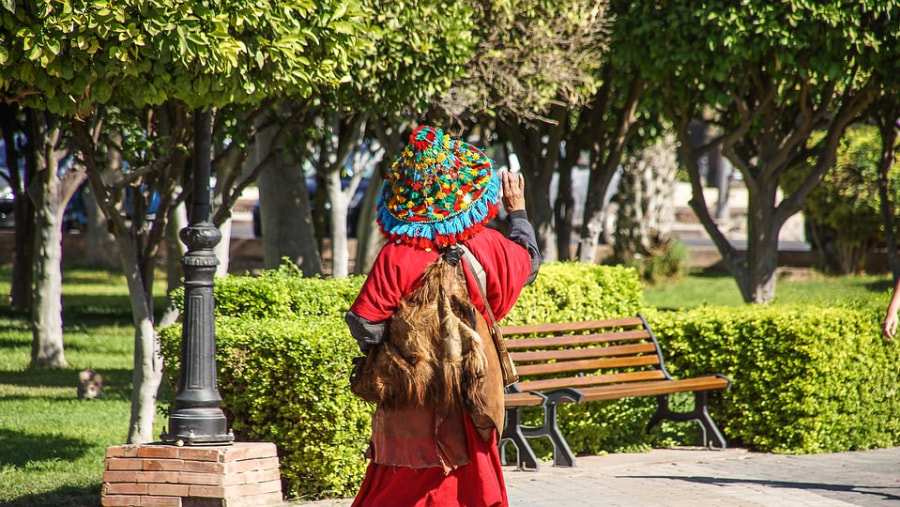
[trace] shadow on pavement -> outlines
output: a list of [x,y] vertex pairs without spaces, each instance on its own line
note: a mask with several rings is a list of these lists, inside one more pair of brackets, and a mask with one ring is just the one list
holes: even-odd
[[[641,475],[629,476],[622,475],[617,478],[648,479],[655,479],[675,481],[685,481],[699,484],[719,486],[736,485],[757,485],[767,487],[792,489],[812,491],[820,491],[866,495],[873,495],[885,500],[900,501],[900,484],[896,487],[817,483],[809,482],[796,482],[756,479],[742,479],[715,477],[689,476]],[[880,491],[891,488],[892,492]]]

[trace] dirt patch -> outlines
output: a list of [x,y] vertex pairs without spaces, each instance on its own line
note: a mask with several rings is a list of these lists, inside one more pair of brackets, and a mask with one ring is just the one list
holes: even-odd
[[782,281],[803,281],[820,280],[825,278],[825,275],[815,268],[809,267],[797,267],[791,266],[789,267],[781,267],[777,268],[776,273],[777,280]]

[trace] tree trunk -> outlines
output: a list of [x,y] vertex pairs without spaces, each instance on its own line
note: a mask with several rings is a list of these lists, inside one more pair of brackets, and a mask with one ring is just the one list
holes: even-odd
[[745,302],[760,304],[772,302],[776,294],[776,276],[778,253],[778,236],[784,221],[777,220],[775,212],[776,206],[777,185],[760,182],[759,192],[750,192],[748,206],[748,226],[746,264],[740,266],[739,272],[743,275],[737,281]]
[[73,165],[60,172],[59,161],[67,155],[67,151],[60,149],[63,132],[56,118],[46,113],[31,112],[34,119],[33,128],[29,135],[35,144],[40,168],[37,174],[36,185],[30,185],[29,192],[35,203],[38,232],[36,248],[34,305],[32,314],[33,336],[31,366],[39,368],[63,368],[67,366],[63,345],[62,312],[62,219],[67,204],[86,177],[83,167]]
[[345,193],[341,188],[340,172],[332,172],[326,176],[326,190],[331,207],[330,216],[332,261],[331,276],[337,278],[346,278],[349,274],[349,252],[347,226],[348,207],[349,201]]
[[88,223],[83,233],[86,247],[85,261],[88,265],[110,269],[119,268],[119,256],[117,243],[110,233],[108,222],[102,212],[89,186],[85,186],[82,195],[85,201]]
[[[85,258],[86,263],[91,266],[107,268],[118,268],[120,260],[117,243],[110,232],[110,226],[90,185],[85,185],[82,193],[88,221],[83,233],[86,247]],[[118,150],[105,150],[101,155],[105,167],[112,172],[119,172],[123,170],[122,155]],[[121,135],[118,131],[111,134],[114,142],[121,143]]]
[[674,136],[667,136],[626,162],[617,200],[619,203],[614,245],[614,259],[621,264],[651,256],[662,254],[671,245],[674,216],[674,186],[677,167]]
[[[216,227],[219,229],[222,238],[213,249],[218,261],[216,268],[216,277],[222,277],[227,276],[229,272],[230,262],[230,251],[232,232],[233,218],[228,218]],[[213,205],[216,207],[219,203]]]
[[33,332],[31,367],[56,369],[68,367],[64,352],[62,322],[62,274],[61,270],[62,252],[62,215],[55,200],[58,182],[44,186],[44,191],[37,205],[38,226],[34,304],[32,312]]
[[529,217],[533,224],[539,249],[545,263],[558,260],[557,246],[553,224],[553,210],[550,197],[550,186],[559,161],[560,147],[565,130],[565,119],[566,111],[560,107],[555,107],[552,115],[557,122],[553,124],[521,123],[517,121],[499,121],[498,126],[503,138],[510,142],[519,162],[521,171],[526,181],[525,189],[526,205]]
[[[156,181],[159,186],[142,189],[137,185],[132,186],[134,201],[131,220],[125,220],[114,197],[118,195],[107,184],[119,175],[103,165],[99,156],[98,139],[102,138],[94,129],[103,126],[102,122],[71,120],[70,125],[87,170],[91,187],[117,245],[122,270],[127,280],[134,327],[134,362],[131,416],[128,434],[128,443],[145,443],[153,441],[153,423],[156,411],[157,391],[162,378],[162,359],[155,330],[152,293],[155,263],[160,244],[164,240],[169,208],[175,198],[175,181],[181,180],[180,172],[169,172],[169,177]],[[173,147],[183,146],[187,130],[182,128],[165,136],[172,158],[159,160],[159,166],[163,168],[167,165],[176,171],[184,165],[177,162],[182,151]],[[159,204],[155,218],[145,223],[146,207],[153,189],[159,189]]]
[[276,140],[274,128],[268,128],[258,134],[256,143],[252,147],[250,158],[254,164],[265,159],[270,151],[276,151],[275,156],[270,157],[267,167],[261,172],[257,182],[260,195],[260,211],[264,257],[264,267],[268,269],[277,268],[285,257],[299,267],[304,276],[310,277],[322,274],[322,264],[314,233],[307,187],[303,171],[289,160],[284,143]]
[[[186,252],[186,247],[178,235],[181,230],[188,226],[187,210],[185,204],[183,203],[170,209],[166,235],[166,265],[167,295],[182,285],[183,271],[181,262]],[[163,328],[177,321],[180,313],[167,296],[167,304],[158,324],[159,328]]]
[[367,273],[371,268],[377,255],[384,244],[384,239],[376,220],[376,204],[380,194],[384,177],[390,167],[398,157],[403,147],[402,133],[407,129],[401,122],[394,122],[396,126],[390,129],[386,127],[387,122],[381,118],[376,118],[369,123],[384,151],[381,159],[377,165],[364,198],[357,228],[357,241],[354,273],[359,274]]
[[578,147],[574,143],[567,145],[567,151],[560,164],[556,199],[554,205],[554,221],[556,229],[558,260],[563,261],[570,261],[572,256],[571,245],[572,224],[574,213],[574,201],[572,183],[572,174],[573,168],[578,158]]
[[[14,194],[13,213],[15,220],[15,254],[9,298],[10,308],[16,311],[31,310],[33,300],[34,266],[36,239],[35,209],[32,201],[27,195],[26,191],[37,171],[37,159],[34,141],[27,137],[24,153],[16,142],[17,134],[34,131],[31,127],[34,120],[31,114],[26,111],[23,124],[18,106],[14,104],[6,104],[0,101],[0,129],[3,135],[6,161],[9,170],[10,186]],[[25,170],[21,173],[17,170],[23,157]]]
[[221,239],[213,248],[218,261],[216,269],[216,276],[222,277],[228,275],[230,262],[230,252],[233,224],[233,219],[230,211],[233,207],[227,200],[231,188],[226,188],[231,173],[241,174],[242,178],[249,177],[250,170],[241,150],[223,149],[221,145],[217,145],[213,167],[216,178],[215,185],[213,189],[212,204],[215,210],[228,207],[229,211],[224,220],[215,219],[215,225],[220,231]]
[[[588,132],[589,162],[590,169],[587,194],[578,247],[579,262],[592,264],[597,256],[597,249],[603,233],[609,239],[612,235],[609,222],[614,215],[608,207],[618,184],[619,166],[627,144],[637,130],[638,122],[636,111],[645,86],[642,78],[636,77],[620,85],[628,87],[619,91],[613,64],[606,64],[603,68],[603,84],[593,98],[591,106],[582,111],[581,123],[585,124]],[[623,94],[625,101],[619,105],[619,98]]]
[[131,444],[147,443],[156,440],[153,434],[157,395],[163,374],[163,358],[160,352],[160,344],[154,327],[152,299],[153,259],[140,260],[138,252],[128,234],[116,234],[121,255],[121,260],[128,287],[135,333],[134,337],[133,384],[130,422],[127,442]]
[[366,126],[367,114],[357,114],[345,115],[338,113],[331,113],[323,120],[330,129],[323,129],[323,136],[320,143],[319,164],[319,180],[324,183],[324,194],[330,206],[330,216],[329,221],[330,229],[332,265],[331,277],[342,278],[349,276],[349,254],[347,220],[349,213],[349,204],[363,176],[361,172],[353,174],[346,189],[342,188],[342,173],[351,153],[360,151],[359,142],[362,138]]
[[383,177],[379,176],[380,171],[376,171],[365,195],[360,212],[356,238],[357,242],[353,273],[358,274],[365,274],[370,270],[378,253],[384,244],[384,239],[376,220],[376,203],[381,190]]
[[[607,230],[612,224],[608,222],[614,214],[608,208],[612,202],[614,193],[609,191],[616,174],[617,159],[614,166],[611,161],[598,164],[590,171],[583,220],[577,247],[579,263],[594,263],[597,255],[597,248],[605,230],[611,238],[614,231]],[[618,191],[618,179],[614,190]]]

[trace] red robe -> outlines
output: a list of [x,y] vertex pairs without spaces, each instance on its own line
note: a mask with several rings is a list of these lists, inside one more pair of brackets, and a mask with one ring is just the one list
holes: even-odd
[[[463,416],[462,431],[468,453],[468,464],[437,464],[441,457],[431,452],[435,446],[433,441],[411,442],[403,440],[403,427],[387,437],[379,440],[389,452],[375,453],[353,507],[424,507],[429,506],[504,507],[508,504],[497,445],[497,435],[486,441],[480,438],[467,414]],[[372,322],[383,322],[394,313],[400,300],[417,287],[427,266],[438,258],[438,252],[419,249],[403,244],[392,243],[385,246],[378,255],[360,293],[350,311]],[[493,229],[486,229],[465,243],[485,269],[486,295],[496,319],[502,319],[511,309],[532,271],[531,259],[526,249]],[[471,302],[489,320],[476,282],[469,269],[464,266]],[[429,464],[422,467],[400,466],[377,462],[379,456],[401,457],[424,455],[423,459],[414,461]]]

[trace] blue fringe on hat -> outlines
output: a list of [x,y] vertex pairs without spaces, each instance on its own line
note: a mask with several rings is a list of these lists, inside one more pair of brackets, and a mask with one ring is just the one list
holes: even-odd
[[423,247],[444,247],[466,240],[481,230],[497,214],[500,189],[500,179],[497,173],[492,171],[489,181],[478,200],[467,207],[444,218],[421,221],[411,221],[400,219],[393,215],[384,203],[384,197],[392,192],[389,180],[385,180],[382,191],[378,198],[377,220],[382,230],[388,239]]

